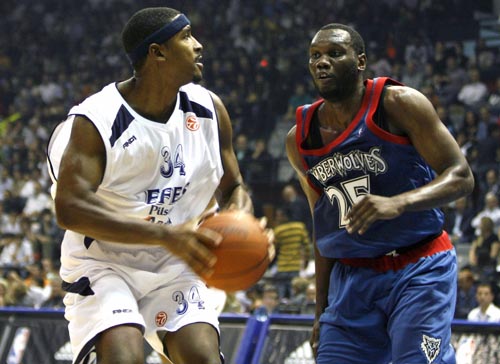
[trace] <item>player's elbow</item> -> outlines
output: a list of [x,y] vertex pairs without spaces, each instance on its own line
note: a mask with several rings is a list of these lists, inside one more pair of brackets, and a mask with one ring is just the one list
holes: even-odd
[[59,227],[66,230],[73,230],[76,223],[76,219],[75,218],[76,214],[71,211],[76,209],[75,203],[68,199],[61,196],[56,195],[55,202],[55,213],[56,221]]
[[466,196],[473,192],[474,186],[475,186],[475,182],[473,174],[469,166],[460,169],[457,174],[456,173],[460,194],[462,196]]

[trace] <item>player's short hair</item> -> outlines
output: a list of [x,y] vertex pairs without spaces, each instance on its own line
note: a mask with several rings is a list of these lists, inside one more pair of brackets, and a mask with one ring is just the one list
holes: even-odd
[[[138,47],[146,38],[167,24],[168,24],[180,13],[178,10],[166,7],[152,7],[150,8],[145,8],[135,13],[127,22],[122,32],[122,44],[125,51],[128,54]],[[142,58],[134,61],[133,64],[134,68],[138,68],[144,59]]]
[[322,27],[320,30],[327,30],[338,29],[343,30],[349,33],[351,38],[351,45],[358,55],[364,53],[365,53],[365,44],[363,39],[359,33],[353,28],[349,26],[343,24],[337,23],[331,23]]

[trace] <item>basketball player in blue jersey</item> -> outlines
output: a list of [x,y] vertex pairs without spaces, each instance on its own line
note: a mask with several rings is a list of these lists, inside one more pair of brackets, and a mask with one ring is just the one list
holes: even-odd
[[454,353],[450,344],[451,328],[456,292],[456,256],[447,234],[442,230],[443,215],[439,207],[470,193],[474,184],[470,169],[456,142],[439,119],[432,105],[423,94],[388,78],[362,79],[367,62],[363,38],[350,27],[339,24],[331,24],[319,29],[309,47],[309,70],[321,99],[311,105],[305,105],[297,109],[297,123],[287,137],[287,153],[308,199],[313,216],[316,260],[317,306],[311,341],[318,364],[420,364],[455,363]]
[[202,46],[193,36],[188,18],[176,10],[168,8],[147,8],[133,14],[122,32],[123,44],[134,70],[133,76],[127,80],[110,84],[70,110],[68,119],[55,128],[48,147],[48,158],[58,223],[67,231],[62,244],[61,273],[67,293],[65,300],[65,316],[68,320],[74,363],[92,363],[95,357],[99,364],[144,364],[143,337],[168,360],[176,364],[211,364],[224,362],[220,353],[217,312],[205,284],[197,274],[210,274],[215,258],[209,248],[216,246],[221,238],[216,232],[196,228],[200,219],[218,207],[253,211],[252,202],[244,186],[232,145],[231,123],[224,105],[216,95],[195,83],[202,78]]

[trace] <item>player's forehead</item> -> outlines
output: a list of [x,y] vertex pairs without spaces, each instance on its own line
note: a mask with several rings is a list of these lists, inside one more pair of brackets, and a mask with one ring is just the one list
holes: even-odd
[[323,46],[328,45],[337,45],[347,47],[351,45],[351,35],[346,30],[334,28],[335,29],[324,29],[317,32],[313,38],[311,42],[311,47]]

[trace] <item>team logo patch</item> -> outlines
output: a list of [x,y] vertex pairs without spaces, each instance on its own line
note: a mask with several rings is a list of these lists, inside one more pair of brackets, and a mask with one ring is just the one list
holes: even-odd
[[440,349],[441,339],[433,338],[423,334],[422,339],[421,348],[427,358],[428,364],[432,364],[434,361],[438,356],[440,352]]
[[167,314],[163,311],[161,311],[157,313],[155,318],[155,322],[158,327],[163,327],[165,324],[167,320]]
[[197,119],[195,115],[190,115],[186,120],[186,126],[189,130],[194,131],[198,130],[200,126],[200,124]]

